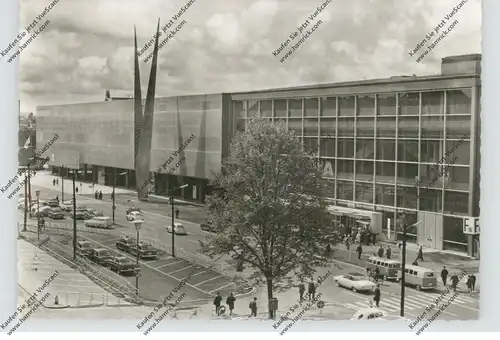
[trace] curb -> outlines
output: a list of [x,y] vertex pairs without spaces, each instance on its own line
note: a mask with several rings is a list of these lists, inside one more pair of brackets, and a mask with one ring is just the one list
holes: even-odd
[[55,305],[49,306],[43,305],[44,308],[51,309],[62,309],[71,308],[71,306],[69,305]]
[[87,305],[73,306],[69,306],[69,308],[79,309],[90,308],[96,307],[100,307],[104,306],[104,303],[100,303],[100,304]]
[[245,297],[249,295],[255,294],[257,292],[257,288],[256,287],[252,287],[252,290],[246,293],[238,294],[233,295],[236,297]]

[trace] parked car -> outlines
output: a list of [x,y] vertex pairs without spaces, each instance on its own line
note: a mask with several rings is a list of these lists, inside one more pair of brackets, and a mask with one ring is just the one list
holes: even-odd
[[52,200],[47,201],[46,205],[52,208],[59,207],[59,201],[58,201],[54,199]]
[[[183,225],[179,223],[175,222],[174,223],[174,228],[173,228],[176,235],[187,235],[187,232]],[[166,229],[168,233],[172,233],[172,225],[168,225],[166,228]]]
[[120,256],[116,257],[112,257],[108,262],[108,265],[109,269],[118,273],[118,274],[127,273],[131,273],[135,275],[139,274],[140,268],[132,260],[124,256]]
[[107,249],[99,248],[97,249],[93,249],[90,254],[89,257],[90,260],[99,265],[105,266],[109,266],[109,261],[113,259],[112,258],[110,251]]
[[127,237],[122,237],[121,239],[116,242],[116,247],[120,250],[124,251],[129,252],[131,247],[135,246],[137,242],[136,239]]
[[36,217],[38,216],[38,212],[39,212],[41,217],[48,217],[48,213],[53,209],[47,206],[40,206],[39,210],[38,207],[34,207],[32,210],[32,214]]
[[94,247],[93,243],[92,243],[88,241],[78,241],[77,244],[77,255],[81,256],[86,257],[90,256]]
[[65,215],[64,212],[61,208],[55,207],[57,208],[51,208],[49,212],[48,213],[48,217],[54,219],[65,219]]
[[69,212],[73,210],[73,200],[66,200],[60,204],[61,209],[65,210],[65,211]]
[[355,272],[350,273],[336,276],[333,279],[337,286],[346,288],[350,289],[354,292],[360,291],[361,292],[366,292],[374,290],[376,286],[376,284],[368,279],[365,275]]
[[207,221],[207,222],[200,224],[200,226],[201,230],[214,233],[216,232],[216,228],[214,224],[210,221]]
[[[149,259],[153,259],[157,258],[158,251],[151,245],[146,243],[140,242],[138,247],[139,251],[139,256],[140,258]],[[129,251],[131,254],[136,255],[137,253],[137,245],[132,245],[134,246],[130,246]]]
[[126,219],[129,221],[144,220],[144,219],[143,215],[141,211],[134,210],[129,212],[126,215]]
[[76,220],[84,220],[90,218],[89,214],[88,213],[85,209],[80,209],[76,208],[78,209],[74,212],[72,211],[70,212],[70,216],[72,219],[74,215]]
[[403,320],[409,322],[414,322],[407,318],[402,317],[398,315],[393,315],[389,314],[385,311],[379,308],[373,307],[368,308],[363,308],[354,313],[350,320],[375,320],[373,319],[380,320]]
[[85,224],[86,227],[91,227],[108,229],[111,228],[112,224],[111,218],[107,217],[92,217],[91,219],[85,220],[84,224]]

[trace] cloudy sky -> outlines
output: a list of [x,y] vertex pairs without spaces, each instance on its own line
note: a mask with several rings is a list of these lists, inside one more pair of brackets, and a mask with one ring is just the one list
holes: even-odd
[[[407,74],[431,74],[440,72],[440,57],[481,52],[481,11],[480,0],[469,0],[454,17],[460,22],[447,37],[419,64],[407,54],[462,0],[332,0],[318,18],[323,22],[312,35],[283,63],[271,53],[316,10],[323,0],[197,0],[182,16],[186,23],[160,51],[156,96],[167,96],[185,94],[231,92],[268,88],[386,77]],[[188,0],[61,0],[39,23],[47,19],[51,22],[21,55],[21,112],[35,111],[37,105],[98,101],[104,100],[105,89],[109,88],[113,96],[131,95],[133,91],[133,26],[137,27],[138,45],[142,46],[155,34],[157,20],[166,23]],[[52,0],[21,0],[21,30],[35,19]],[[142,83],[146,86],[151,64],[142,62],[147,54],[140,58]]]

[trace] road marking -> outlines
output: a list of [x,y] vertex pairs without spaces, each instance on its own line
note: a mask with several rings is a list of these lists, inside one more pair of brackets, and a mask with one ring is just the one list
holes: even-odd
[[391,312],[395,312],[399,310],[399,309],[392,305],[384,301],[380,301],[379,304],[385,307],[382,308],[384,308]]
[[171,275],[180,271],[182,271],[189,268],[194,267],[194,265],[191,265],[180,269],[173,272],[170,272],[167,274]]
[[417,298],[416,297],[412,297],[409,296],[405,297],[405,304],[416,305],[418,309],[419,308],[424,308],[428,306],[428,303],[425,301],[417,300]]
[[225,288],[234,284],[236,283],[232,282],[230,283],[229,283],[223,286],[216,289],[210,291],[209,293],[211,294],[215,291],[217,291]]
[[[161,274],[169,277],[180,283],[181,281],[181,279],[179,279],[166,273],[159,270],[143,262],[141,262],[139,263]],[[209,295],[208,292],[205,291],[197,287],[186,282],[184,282],[184,284],[205,294]],[[129,258],[130,259],[134,260],[134,258],[124,254],[124,256]],[[89,237],[83,236],[86,238],[90,240],[94,240]],[[100,244],[99,242],[95,241],[93,242]],[[107,248],[110,248],[108,247],[107,247],[101,244],[103,246]]]
[[202,274],[202,273],[211,272],[209,270],[205,270],[200,272],[199,272],[195,274],[191,275],[191,277]]
[[217,275],[219,276],[216,276],[210,279],[203,281],[202,282],[195,285],[196,286],[203,284],[207,282],[224,276],[220,275]]
[[178,261],[177,261],[163,265],[155,268],[156,269],[158,270],[159,269],[175,264],[179,263],[184,262],[184,260],[180,260]]

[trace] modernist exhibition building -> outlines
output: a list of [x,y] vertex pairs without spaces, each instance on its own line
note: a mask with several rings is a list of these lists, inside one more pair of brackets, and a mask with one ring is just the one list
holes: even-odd
[[[202,202],[210,191],[209,180],[214,172],[220,171],[222,160],[228,156],[230,142],[236,131],[244,129],[245,120],[258,114],[276,121],[283,121],[303,142],[305,148],[320,146],[317,155],[329,184],[332,212],[342,219],[367,219],[385,234],[398,238],[399,234],[394,228],[403,213],[411,224],[422,220],[422,225],[408,229],[410,239],[431,248],[454,250],[474,255],[478,250],[477,237],[463,233],[464,217],[479,217],[479,207],[481,55],[464,55],[442,58],[441,74],[426,76],[396,76],[391,78],[241,92],[154,98],[149,167],[149,172],[154,184],[147,189],[166,196],[170,188],[185,184],[189,185],[174,194],[179,198]],[[136,177],[137,95],[135,99],[37,107],[36,145],[44,145],[57,133],[59,138],[47,153],[51,159],[50,165],[55,173],[65,174],[66,165],[78,158],[78,167],[82,169],[82,180],[110,185],[113,171],[127,174],[116,178],[117,186],[136,188],[141,185]],[[175,159],[164,171],[156,172],[171,156]],[[177,162],[179,166],[170,174],[165,173]],[[183,144],[184,149],[176,153]]]

